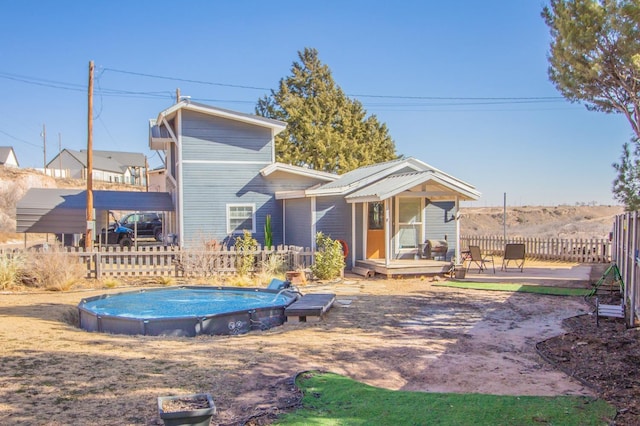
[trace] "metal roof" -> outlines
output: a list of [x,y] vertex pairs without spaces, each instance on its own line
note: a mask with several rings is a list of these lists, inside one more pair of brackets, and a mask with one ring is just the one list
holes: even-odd
[[446,175],[442,175],[435,171],[425,171],[397,174],[389,176],[350,194],[344,198],[350,203],[361,202],[382,201],[406,191],[413,192],[418,192],[431,199],[445,198],[449,198],[454,195],[459,197],[464,200],[477,200],[481,194],[469,185],[461,185],[460,182]]
[[[17,232],[83,233],[86,229],[86,190],[74,189],[66,189],[32,188],[18,201],[16,211]],[[93,192],[95,210],[148,211],[174,211],[171,194],[164,192],[108,191],[97,190]]]

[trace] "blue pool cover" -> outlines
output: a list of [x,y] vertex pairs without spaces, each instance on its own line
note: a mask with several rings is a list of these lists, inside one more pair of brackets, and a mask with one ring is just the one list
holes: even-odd
[[253,288],[189,286],[137,291],[92,297],[82,300],[78,306],[80,313],[80,327],[88,331],[97,331],[124,334],[139,334],[193,336],[199,334],[240,334],[255,329],[263,329],[282,324],[286,319],[284,309],[298,298],[297,294],[284,290],[273,290]]

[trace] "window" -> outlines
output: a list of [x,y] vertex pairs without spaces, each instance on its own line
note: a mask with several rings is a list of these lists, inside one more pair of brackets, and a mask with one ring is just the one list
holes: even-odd
[[423,206],[421,198],[399,198],[397,215],[398,227],[398,241],[397,245],[398,249],[413,249],[418,248],[423,234],[422,227],[422,212]]
[[381,202],[373,202],[369,203],[368,222],[368,229],[375,230],[384,229],[384,204]]
[[233,204],[235,205],[227,204],[227,233],[232,234],[241,233],[245,230],[255,233],[255,204]]

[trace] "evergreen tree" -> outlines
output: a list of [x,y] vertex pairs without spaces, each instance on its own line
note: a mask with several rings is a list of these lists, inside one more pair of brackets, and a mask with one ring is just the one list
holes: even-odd
[[632,154],[630,145],[626,142],[623,146],[623,151],[620,159],[620,163],[614,163],[613,166],[619,174],[613,184],[613,190],[615,199],[624,204],[627,211],[634,211],[640,209],[640,146],[635,138],[632,142],[635,148]]
[[634,0],[551,0],[550,6],[543,9],[542,15],[550,29],[552,39],[549,60],[549,77],[563,96],[573,102],[584,102],[588,109],[608,113],[615,112],[624,114],[631,125],[637,137],[640,137],[640,2]]
[[552,39],[549,57],[549,78],[564,97],[573,102],[583,102],[589,110],[610,113],[623,113],[635,133],[633,154],[629,144],[624,144],[621,163],[612,165],[619,174],[613,184],[614,197],[626,205],[627,210],[638,208],[638,189],[640,185],[640,164],[637,160],[640,147],[638,143],[640,136],[640,2],[636,0],[551,0],[550,6],[543,8],[542,16],[550,29]]
[[344,173],[359,167],[396,158],[395,145],[389,134],[386,125],[379,123],[374,115],[368,116],[359,101],[348,98],[335,83],[329,67],[319,61],[317,49],[305,48],[303,52],[298,52],[299,62],[294,62],[289,76],[280,80],[278,92],[271,90],[271,94],[258,100],[256,111],[258,115],[283,121],[288,124],[287,129],[276,136],[276,159],[281,162],[329,172]]

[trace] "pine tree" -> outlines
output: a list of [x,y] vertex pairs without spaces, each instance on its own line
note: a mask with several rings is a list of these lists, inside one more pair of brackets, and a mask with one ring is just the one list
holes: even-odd
[[640,209],[640,149],[637,140],[633,140],[632,143],[636,148],[632,154],[630,144],[626,143],[623,146],[623,151],[620,159],[620,163],[614,163],[613,166],[619,174],[613,184],[613,189],[614,197],[619,201],[624,204],[627,211],[634,211]]
[[543,9],[542,16],[550,29],[552,39],[549,57],[549,78],[564,97],[573,102],[583,102],[588,110],[610,113],[622,113],[630,124],[635,136],[632,142],[635,146],[633,154],[629,145],[624,143],[621,163],[612,164],[618,174],[613,183],[614,197],[625,204],[627,211],[640,208],[639,190],[640,184],[639,140],[640,136],[640,2],[636,0],[551,0],[550,6]]
[[317,49],[305,48],[303,52],[298,52],[299,62],[293,62],[290,75],[280,80],[278,92],[271,90],[271,94],[258,100],[256,111],[258,115],[283,121],[288,124],[287,129],[276,136],[276,157],[278,161],[329,172],[344,173],[362,166],[390,160],[396,158],[395,145],[388,132],[386,125],[379,123],[374,115],[368,116],[361,103],[347,97],[334,81],[329,67],[319,61]]

